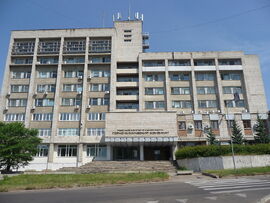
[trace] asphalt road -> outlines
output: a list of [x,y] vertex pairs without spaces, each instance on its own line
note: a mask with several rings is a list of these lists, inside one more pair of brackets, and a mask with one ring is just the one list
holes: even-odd
[[201,177],[197,177],[189,179],[178,177],[166,182],[122,185],[68,189],[43,190],[35,191],[25,191],[4,193],[0,193],[0,203],[90,203],[95,202],[140,203],[168,203],[172,202],[189,203],[202,203],[207,202],[228,203],[257,202],[265,196],[270,194],[270,177],[257,177],[233,179],[220,179],[218,180]]

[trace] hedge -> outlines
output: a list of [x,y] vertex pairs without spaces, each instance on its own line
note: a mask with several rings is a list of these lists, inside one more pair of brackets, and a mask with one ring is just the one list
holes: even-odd
[[[225,145],[221,146],[217,145],[204,145],[200,146],[190,146],[181,148],[177,150],[175,154],[177,159],[193,158],[200,157],[222,156],[231,155],[231,146],[229,145]],[[255,155],[270,154],[270,144],[257,144],[255,145],[234,145],[234,151],[236,155]]]

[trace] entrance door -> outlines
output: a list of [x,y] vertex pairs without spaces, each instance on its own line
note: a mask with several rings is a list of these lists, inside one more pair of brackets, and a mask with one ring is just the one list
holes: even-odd
[[113,147],[113,160],[139,160],[140,158],[139,147]]
[[154,147],[144,147],[144,160],[169,160],[171,156],[171,153],[170,146],[156,146]]

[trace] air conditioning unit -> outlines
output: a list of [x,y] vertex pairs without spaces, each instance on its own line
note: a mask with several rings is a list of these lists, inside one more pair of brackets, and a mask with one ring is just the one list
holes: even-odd
[[90,79],[92,78],[90,74],[87,78]]
[[78,79],[81,80],[83,79],[83,76],[79,75],[81,76],[78,76]]
[[9,97],[11,93],[9,91],[6,96],[7,97]]
[[81,106],[77,105],[76,104],[75,109],[79,109],[80,107]]
[[188,127],[189,130],[191,130],[195,127],[191,124],[189,124]]
[[34,105],[31,109],[31,110],[35,110],[36,107]]
[[210,126],[207,124],[205,124],[204,127],[206,129],[210,129]]
[[37,92],[34,92],[33,95],[33,97],[37,96]]
[[222,111],[218,110],[216,111],[219,113]]
[[109,91],[105,91],[105,94],[109,94],[111,92]]
[[8,110],[8,106],[6,106],[4,110],[7,111]]
[[191,113],[193,114],[194,112],[192,109]]
[[41,62],[39,61],[37,61],[37,64],[41,64]]
[[91,105],[89,105],[88,104],[87,109],[90,109],[91,107]]
[[46,91],[44,91],[44,95],[47,95],[49,93]]
[[77,91],[77,94],[80,95],[82,94],[82,91]]

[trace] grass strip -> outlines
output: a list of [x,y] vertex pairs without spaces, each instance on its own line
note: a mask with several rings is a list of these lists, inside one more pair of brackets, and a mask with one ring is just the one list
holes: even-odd
[[235,169],[237,170],[232,169],[216,170],[206,170],[202,172],[204,172],[208,173],[213,174],[221,178],[221,177],[230,176],[248,176],[257,175],[270,174],[270,166],[266,166],[268,167],[259,167],[247,168]]
[[102,173],[94,174],[53,174],[31,175],[21,175],[10,177],[4,176],[4,180],[0,180],[0,192],[4,192],[16,190],[30,190],[39,189],[62,188],[80,187],[101,185],[116,184],[134,183],[143,182],[148,182],[163,181],[169,178],[168,174],[163,172],[157,172],[153,173],[124,173],[106,174]]

